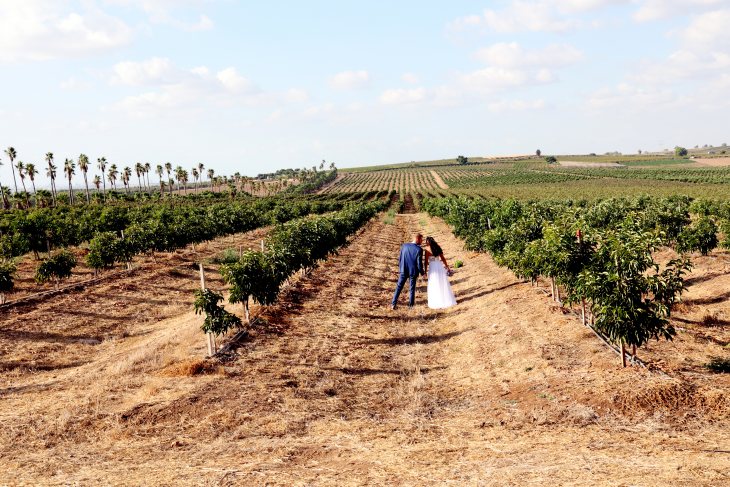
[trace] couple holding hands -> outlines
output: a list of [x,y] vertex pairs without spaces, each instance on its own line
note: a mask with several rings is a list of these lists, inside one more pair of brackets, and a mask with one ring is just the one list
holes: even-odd
[[399,260],[399,277],[394,295],[391,304],[391,309],[396,309],[398,299],[406,281],[410,281],[409,307],[414,307],[416,282],[419,275],[427,275],[427,285],[428,307],[432,309],[444,309],[456,305],[456,301],[448,279],[452,272],[448,265],[441,248],[433,237],[426,237],[425,241],[426,247],[422,248],[424,241],[423,236],[419,233],[414,236],[412,243],[406,243],[401,246]]

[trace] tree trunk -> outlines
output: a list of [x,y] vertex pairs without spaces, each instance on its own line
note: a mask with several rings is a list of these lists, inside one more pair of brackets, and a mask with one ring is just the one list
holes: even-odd
[[87,206],[91,201],[91,196],[89,193],[89,183],[88,176],[86,171],[84,171],[84,186],[86,186],[86,202]]

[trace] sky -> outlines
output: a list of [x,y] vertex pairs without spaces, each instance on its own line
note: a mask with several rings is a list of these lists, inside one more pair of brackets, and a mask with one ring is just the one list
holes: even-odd
[[[343,167],[456,157],[533,153],[538,147],[544,154],[650,150],[729,142],[727,116],[730,101],[730,0],[557,0],[449,1],[416,0],[352,2],[333,1],[137,0],[0,0],[0,147],[15,146],[20,160],[44,167],[44,153],[53,152],[58,163],[85,152],[93,161],[102,156],[121,167],[139,162],[170,163],[188,168],[200,162],[222,174],[254,175],[288,167],[310,167],[324,159]],[[8,157],[0,153],[0,184],[11,185]],[[44,171],[37,178],[43,187]]]

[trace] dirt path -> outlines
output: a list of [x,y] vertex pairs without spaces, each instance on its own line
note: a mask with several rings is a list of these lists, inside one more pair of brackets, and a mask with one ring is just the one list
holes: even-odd
[[[466,252],[444,224],[420,214],[398,215],[393,225],[373,221],[351,245],[299,283],[267,316],[269,328],[257,330],[238,351],[238,359],[217,373],[188,377],[184,372],[190,356],[203,354],[198,318],[189,313],[140,328],[136,336],[105,344],[94,362],[77,367],[36,374],[0,390],[0,418],[6,427],[0,430],[0,483],[195,485],[483,485],[568,484],[719,485],[728,481],[726,418],[706,403],[693,409],[681,402],[699,391],[671,395],[678,383],[640,370],[617,368],[617,359],[571,317],[550,309],[544,294],[519,281],[485,256]],[[437,237],[450,260],[461,259],[466,265],[451,279],[460,305],[444,312],[425,308],[422,281],[415,309],[391,311],[387,306],[396,276],[397,248],[416,230]]]
[[449,186],[445,183],[441,177],[435,170],[431,170],[430,172],[436,183],[441,189],[449,189]]

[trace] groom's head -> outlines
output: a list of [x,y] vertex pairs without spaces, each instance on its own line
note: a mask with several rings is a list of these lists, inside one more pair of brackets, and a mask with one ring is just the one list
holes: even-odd
[[413,243],[414,243],[420,246],[421,244],[422,246],[423,238],[422,234],[418,233],[414,235],[413,239]]

